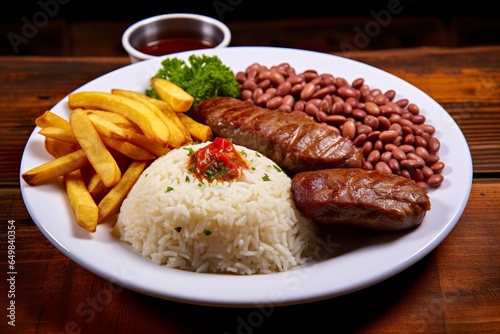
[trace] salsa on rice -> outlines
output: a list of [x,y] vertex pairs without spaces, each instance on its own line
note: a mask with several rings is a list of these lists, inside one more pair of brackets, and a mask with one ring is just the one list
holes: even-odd
[[242,170],[249,167],[248,163],[239,151],[237,151],[231,141],[220,137],[217,137],[213,142],[201,149],[193,153],[190,157],[187,167],[188,171],[192,172],[199,178],[203,178],[210,181],[216,180],[227,181],[237,180],[241,176]]

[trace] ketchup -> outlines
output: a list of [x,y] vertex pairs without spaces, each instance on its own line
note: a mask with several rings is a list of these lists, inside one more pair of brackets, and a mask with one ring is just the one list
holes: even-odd
[[212,48],[216,46],[211,43],[199,39],[187,38],[169,38],[165,39],[159,40],[142,45],[138,47],[138,51],[151,55],[155,56],[159,56],[185,51],[201,49]]
[[214,141],[191,155],[188,164],[187,169],[197,175],[198,178],[203,178],[210,181],[216,180],[225,181],[237,180],[241,175],[243,169],[249,167],[247,162],[243,157],[240,152],[237,151],[231,141],[220,137],[217,137]]

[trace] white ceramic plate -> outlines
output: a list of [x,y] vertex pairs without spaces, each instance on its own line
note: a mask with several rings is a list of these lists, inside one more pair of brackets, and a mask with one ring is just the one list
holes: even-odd
[[[455,226],[467,203],[472,182],[472,162],[468,145],[459,127],[441,106],[418,88],[386,72],[359,62],[325,54],[293,49],[258,47],[235,47],[194,52],[198,54],[218,55],[222,61],[236,71],[243,70],[254,62],[269,66],[287,62],[300,71],[313,68],[323,73],[330,73],[351,81],[361,76],[371,88],[394,89],[397,93],[397,98],[407,98],[418,105],[430,124],[434,125],[438,130],[435,136],[441,140],[440,159],[447,164],[443,174],[446,180],[440,187],[429,191],[432,207],[419,227],[413,230],[401,233],[358,233],[340,228],[332,234],[329,246],[331,257],[318,263],[282,273],[265,275],[239,276],[211,274],[200,274],[162,267],[137,254],[126,245],[119,242],[110,235],[111,226],[99,225],[96,233],[90,234],[77,226],[61,183],[57,182],[33,187],[27,185],[20,179],[22,195],[29,213],[39,228],[55,247],[77,263],[97,275],[131,290],[165,299],[203,305],[246,307],[269,305],[288,305],[314,301],[342,295],[362,289],[384,280],[400,272],[420,260],[442,242]],[[109,91],[113,88],[129,89],[142,92],[149,87],[148,79],[160,68],[162,57],[130,65],[107,74],[81,87],[77,91]],[[44,150],[42,136],[37,133],[39,129],[35,128],[26,145],[21,164],[20,174],[52,158]],[[66,97],[51,109],[57,114],[69,120]],[[185,52],[174,56],[185,59],[193,52]]]

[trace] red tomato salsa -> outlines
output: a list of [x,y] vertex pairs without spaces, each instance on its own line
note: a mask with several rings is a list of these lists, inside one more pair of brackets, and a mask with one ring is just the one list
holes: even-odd
[[217,136],[214,141],[203,148],[193,153],[190,157],[187,168],[191,172],[195,174],[198,178],[202,178],[211,181],[215,180],[226,181],[236,180],[240,177],[243,169],[249,167],[248,163],[239,151],[237,151],[231,141]]

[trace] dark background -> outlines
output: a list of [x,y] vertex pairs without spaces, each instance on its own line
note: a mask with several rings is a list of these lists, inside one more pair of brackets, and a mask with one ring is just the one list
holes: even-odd
[[[367,23],[375,22],[377,16],[390,15],[390,23],[360,48],[364,50],[417,47],[455,47],[500,44],[500,16],[492,2],[471,2],[418,0],[332,1],[307,0],[303,2],[258,0],[154,1],[58,0],[31,0],[27,1],[10,1],[0,11],[0,55],[90,56],[127,56],[120,43],[122,33],[130,24],[150,16],[169,13],[194,13],[210,16],[226,23],[232,31],[232,46],[251,45],[274,46],[298,48],[324,52],[343,52],[342,44],[354,45],[359,30],[363,30]],[[26,22],[37,26],[34,34],[15,46],[13,41],[17,36],[26,37]],[[391,5],[401,10],[397,13],[391,12]]]
[[[156,1],[148,1],[62,0],[32,0],[30,1],[9,1],[8,9],[4,7],[1,11],[0,18],[2,22],[16,22],[24,16],[31,18],[33,14],[41,9],[41,2],[49,6],[58,5],[57,17],[64,18],[70,21],[114,20],[135,21],[149,16],[167,13],[184,12],[204,14],[225,21],[260,20],[288,18],[333,17],[358,16],[370,16],[370,11],[377,11],[387,9],[390,4],[398,3],[403,9],[397,16],[431,16],[438,17],[446,22],[457,16],[470,16],[496,18],[500,17],[492,1],[474,1],[474,2],[415,0],[352,1],[328,1],[308,0],[299,2],[285,1],[242,0],[174,1],[170,0]],[[224,15],[220,15],[222,10]]]

